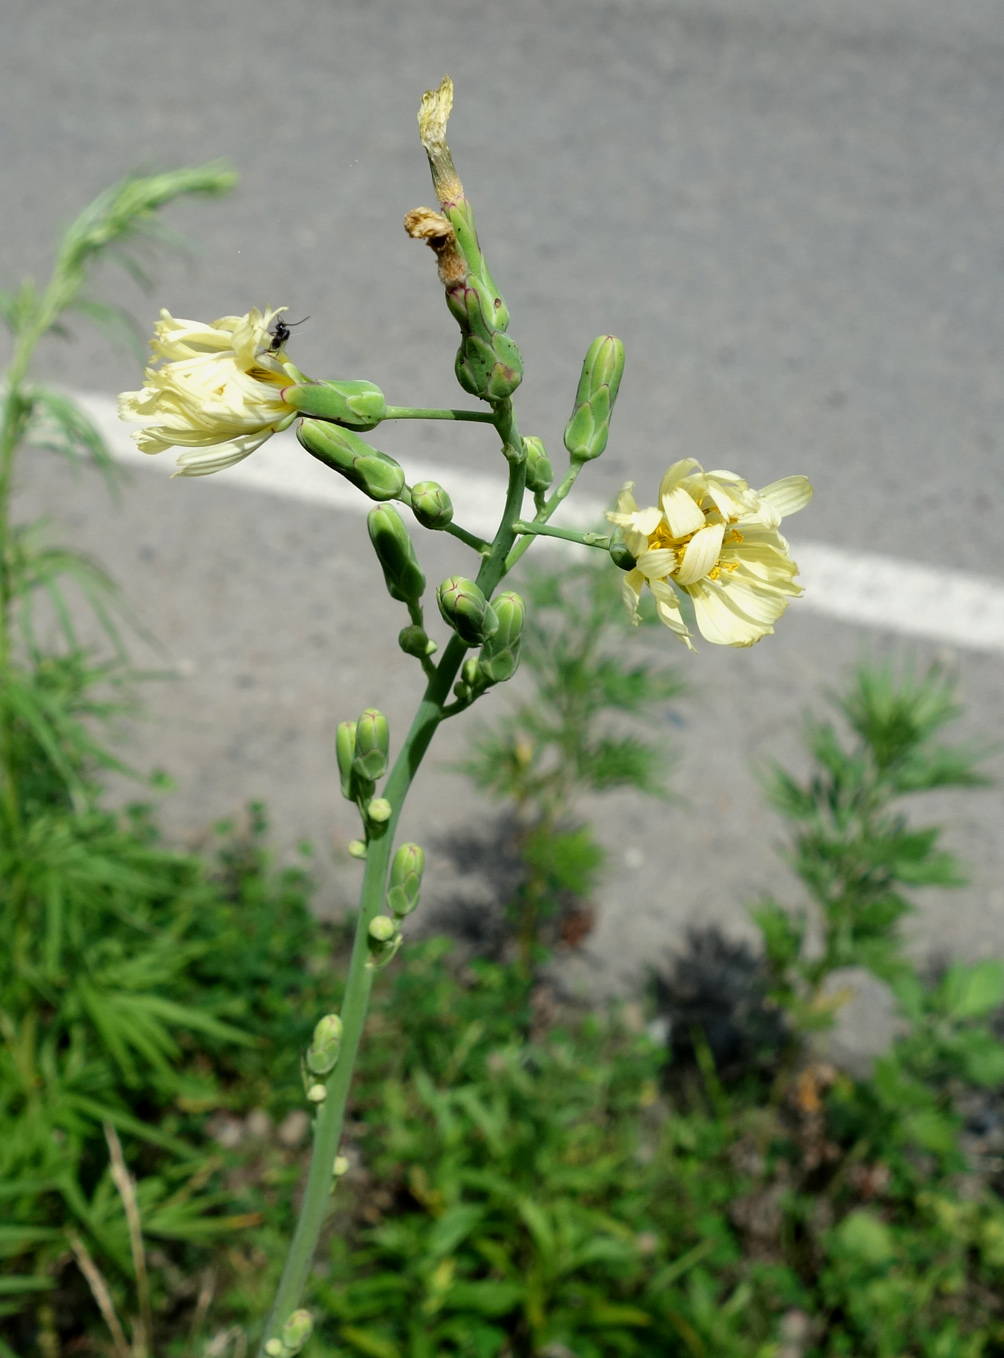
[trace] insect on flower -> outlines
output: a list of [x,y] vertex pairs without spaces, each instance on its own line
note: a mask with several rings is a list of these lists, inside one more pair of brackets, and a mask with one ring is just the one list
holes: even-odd
[[289,338],[291,329],[304,323],[310,319],[309,315],[300,321],[293,323],[286,323],[281,317],[277,317],[271,330],[267,332],[270,336],[271,342],[267,349],[261,351],[273,354],[277,354]]

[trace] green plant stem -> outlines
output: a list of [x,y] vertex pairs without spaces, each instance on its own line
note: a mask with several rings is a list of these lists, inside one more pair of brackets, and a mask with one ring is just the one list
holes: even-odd
[[[368,845],[359,912],[342,1009],[343,1036],[340,1060],[326,1082],[326,1097],[318,1112],[312,1153],[303,1203],[258,1355],[264,1358],[264,1344],[280,1330],[288,1315],[298,1307],[307,1284],[329,1205],[334,1161],[342,1135],[346,1103],[365,1022],[374,975],[370,962],[369,925],[383,905],[387,873],[396,829],[407,793],[439,724],[454,681],[468,647],[456,635],[449,642],[423,696],[382,794],[393,808],[382,834]],[[494,404],[492,420],[500,435],[509,461],[509,483],[500,525],[476,579],[485,596],[489,598],[505,573],[507,557],[515,540],[514,524],[522,504],[526,469],[521,442],[509,399]]]
[[495,416],[490,412],[455,409],[419,408],[388,406],[384,416],[384,420],[403,419],[445,420],[464,422],[495,423]]
[[609,547],[610,536],[594,532],[583,532],[579,530],[556,527],[547,523],[518,521],[513,526],[515,533],[522,535],[533,535],[553,537],[586,546],[605,550]]
[[[560,504],[568,495],[584,463],[577,461],[572,461],[564,477],[544,505],[535,516],[533,522],[538,525],[546,523]],[[506,562],[506,572],[510,571],[527,549],[532,539],[531,534],[524,534],[521,541],[517,542],[510,552]]]
[[[491,549],[491,544],[457,524],[451,522],[438,531],[445,532],[461,541],[483,556],[487,556]],[[397,497],[401,502],[411,507],[411,487],[406,486],[401,495]]]

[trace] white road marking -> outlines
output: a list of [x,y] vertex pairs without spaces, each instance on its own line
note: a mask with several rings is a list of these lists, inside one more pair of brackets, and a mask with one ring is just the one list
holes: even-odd
[[[1004,581],[957,570],[942,569],[818,543],[792,541],[792,549],[806,593],[794,606],[848,622],[978,651],[1004,654]],[[373,502],[304,453],[291,433],[277,436],[239,464],[214,476],[214,485],[231,485],[365,514]],[[454,501],[457,521],[472,531],[489,537],[495,529],[504,492],[502,477],[429,463],[409,456],[407,469],[411,483],[425,479],[442,481]],[[139,452],[117,415],[115,401],[108,396],[77,393],[76,398],[103,434],[117,460],[170,473],[176,469],[171,454],[150,457]],[[604,503],[575,498],[557,522],[591,527],[602,521]]]

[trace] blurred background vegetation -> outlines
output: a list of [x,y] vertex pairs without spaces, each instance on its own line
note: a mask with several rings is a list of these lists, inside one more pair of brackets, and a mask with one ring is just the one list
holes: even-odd
[[[1004,1353],[1004,1044],[1000,1041],[1004,964],[918,967],[899,929],[918,888],[949,891],[965,872],[911,807],[931,789],[976,789],[980,754],[945,737],[958,708],[946,673],[862,668],[805,724],[808,776],[772,769],[763,788],[783,823],[801,900],[749,902],[760,947],[704,932],[660,963],[639,995],[593,1010],[563,992],[551,961],[589,934],[592,891],[605,860],[582,800],[620,787],[667,798],[670,753],[649,742],[650,714],[684,698],[677,673],[632,659],[611,574],[573,560],[528,580],[525,699],[473,736],[468,772],[499,800],[511,871],[489,958],[442,934],[411,941],[378,983],[327,1233],[308,1299],[319,1321],[309,1354],[385,1358],[604,1358],[608,1355],[966,1357]],[[151,805],[107,809],[101,772],[124,765],[113,744],[115,716],[136,701],[112,581],[56,544],[51,528],[9,522],[10,489],[19,452],[47,446],[115,477],[97,431],[65,397],[31,385],[33,347],[74,307],[96,321],[113,321],[84,291],[92,258],[141,243],[157,209],[181,192],[220,193],[232,177],[214,167],[116,185],[71,226],[46,289],[23,288],[3,301],[15,348],[5,387],[2,434],[0,981],[0,1353],[19,1358],[243,1355],[256,1340],[292,1219],[311,1130],[298,1061],[318,1013],[337,1007],[352,920],[322,926],[310,913],[310,862],[280,868],[269,855],[264,809],[211,829],[195,852],[161,842]],[[898,1035],[866,1071],[846,1072],[828,1059],[827,1036],[846,1000],[849,968],[886,985],[898,1014]],[[77,628],[81,593],[95,611],[99,641],[83,644]]]

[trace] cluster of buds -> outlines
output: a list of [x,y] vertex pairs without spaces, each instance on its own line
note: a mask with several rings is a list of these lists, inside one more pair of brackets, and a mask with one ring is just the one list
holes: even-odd
[[406,214],[405,228],[413,238],[426,240],[437,256],[440,276],[446,290],[447,305],[460,326],[462,339],[454,367],[459,384],[469,393],[492,403],[510,397],[523,378],[522,360],[515,342],[506,334],[510,315],[481,252],[474,224],[473,213],[455,169],[445,135],[453,98],[452,82],[446,76],[438,89],[425,93],[419,113],[420,134],[427,153],[441,212],[422,207]]
[[491,606],[497,625],[483,643],[477,657],[468,657],[462,666],[460,679],[454,687],[455,696],[463,702],[470,702],[487,688],[512,678],[519,665],[522,634],[526,615],[526,606],[521,596],[513,591],[506,591],[496,597]]
[[373,969],[384,967],[394,956],[403,941],[399,923],[418,907],[424,866],[424,852],[418,844],[404,843],[398,848],[391,865],[387,895],[387,905],[392,913],[376,915],[369,923],[367,937],[370,956],[367,965]]
[[[375,786],[387,771],[389,755],[389,727],[385,716],[378,709],[371,708],[364,710],[357,722],[347,721],[339,724],[336,735],[336,753],[343,795],[360,807],[365,820],[368,838],[381,836],[392,814],[391,803],[385,798],[374,796]],[[357,857],[366,857],[365,841],[353,841],[349,846],[350,853]]]
[[378,969],[388,964],[396,954],[402,942],[402,936],[396,919],[380,913],[371,920],[368,927],[367,940],[370,955],[366,965],[371,969]]
[[310,1312],[304,1309],[299,1309],[290,1314],[285,1322],[279,1335],[271,1338],[264,1344],[264,1352],[268,1358],[293,1358],[300,1353],[310,1338],[313,1330],[313,1321]]
[[303,1069],[307,1099],[316,1105],[324,1102],[327,1091],[324,1081],[334,1069],[338,1061],[341,1049],[343,1026],[340,1017],[334,1013],[323,1017],[315,1027],[311,1044],[304,1058]]

